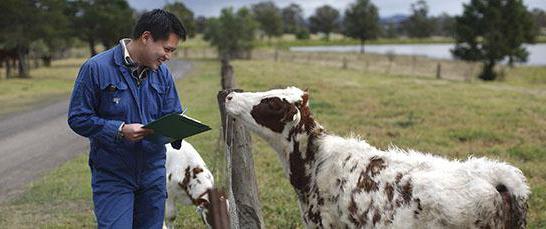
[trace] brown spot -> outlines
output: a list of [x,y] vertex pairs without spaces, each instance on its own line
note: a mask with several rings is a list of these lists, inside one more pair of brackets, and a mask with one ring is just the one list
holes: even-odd
[[257,123],[270,129],[275,132],[281,133],[283,131],[285,124],[291,121],[293,116],[298,112],[297,108],[292,104],[290,104],[287,100],[276,97],[271,97],[262,99],[259,104],[254,106],[252,109],[251,114]]
[[372,220],[374,226],[381,218],[381,216],[378,209],[376,209],[374,213],[373,219]]
[[345,167],[347,162],[348,162],[351,157],[351,155],[347,156],[344,160],[342,164],[342,167]]
[[172,176],[172,173],[169,173],[168,177],[168,181],[170,181]]
[[357,188],[361,190],[363,189],[367,192],[373,191],[377,191],[378,189],[378,183],[377,183],[364,171],[362,171],[359,177],[357,184]]
[[413,188],[411,183],[411,179],[407,181],[405,185],[401,186],[398,183],[397,188],[401,195],[396,201],[396,207],[399,207],[403,205],[408,205],[410,202],[412,198],[412,194]]
[[204,171],[202,168],[198,167],[192,169],[193,174],[193,178],[195,179],[197,178],[197,174],[198,174]]
[[367,173],[371,175],[372,177],[380,173],[380,171],[384,169],[386,166],[384,161],[382,158],[378,158],[374,156],[375,157],[370,158],[370,161],[366,169]]
[[395,178],[395,183],[398,184],[399,184],[401,179],[403,176],[403,174],[402,173],[398,173],[396,177]]
[[385,192],[387,195],[389,203],[391,201],[392,201],[394,194],[394,189],[392,185],[388,183],[385,186]]

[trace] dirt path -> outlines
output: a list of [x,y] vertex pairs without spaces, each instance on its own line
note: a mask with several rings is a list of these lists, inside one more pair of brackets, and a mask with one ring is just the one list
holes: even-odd
[[[67,125],[67,111],[69,100],[63,100],[23,113],[8,115],[8,117],[0,120],[0,203],[10,199],[15,196],[23,192],[25,185],[34,180],[41,177],[45,173],[82,153],[87,153],[89,145],[88,140],[74,133]],[[186,61],[178,61],[174,60],[169,62],[169,68],[173,76],[177,79],[181,79],[185,74],[191,70],[191,63]]]

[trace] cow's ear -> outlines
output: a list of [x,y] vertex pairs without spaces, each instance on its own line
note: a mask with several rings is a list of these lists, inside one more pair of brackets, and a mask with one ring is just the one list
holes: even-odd
[[309,94],[306,90],[305,92],[302,96],[302,106],[307,107],[308,105],[309,98]]

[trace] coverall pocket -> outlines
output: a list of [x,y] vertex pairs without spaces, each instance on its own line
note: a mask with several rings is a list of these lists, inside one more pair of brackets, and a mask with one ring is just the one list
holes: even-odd
[[130,96],[125,83],[118,81],[116,82],[107,82],[100,85],[101,92],[100,95],[100,108],[99,112],[103,118],[115,120],[124,120],[127,112]]
[[152,94],[150,98],[151,100],[149,105],[150,105],[152,117],[154,119],[160,118],[163,109],[166,109],[163,106],[166,94],[169,88],[168,86],[162,85],[155,82],[150,84],[152,89]]

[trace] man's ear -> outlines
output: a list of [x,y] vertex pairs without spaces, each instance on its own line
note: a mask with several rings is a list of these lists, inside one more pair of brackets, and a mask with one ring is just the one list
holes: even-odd
[[141,34],[140,39],[140,40],[145,44],[149,42],[153,42],[153,39],[151,35],[151,32],[147,31],[145,31]]

